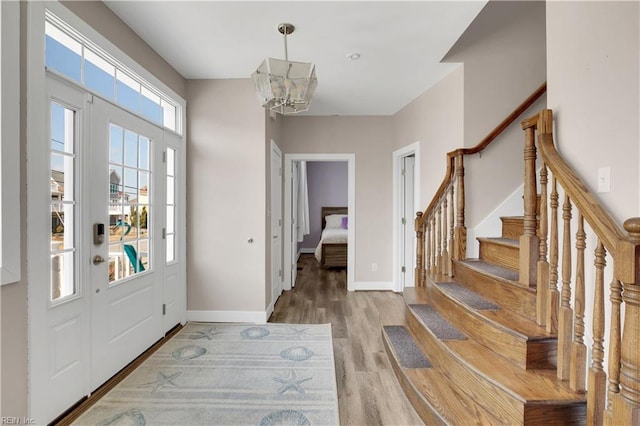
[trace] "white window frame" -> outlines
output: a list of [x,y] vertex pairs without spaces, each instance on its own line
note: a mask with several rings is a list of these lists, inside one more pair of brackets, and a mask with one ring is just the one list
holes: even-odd
[[21,279],[21,250],[20,183],[20,57],[19,53],[20,45],[20,2],[4,2],[0,2],[1,36],[0,56],[1,60],[0,79],[0,114],[1,130],[0,167],[2,184],[0,191],[0,272],[1,278],[0,285],[14,283]]

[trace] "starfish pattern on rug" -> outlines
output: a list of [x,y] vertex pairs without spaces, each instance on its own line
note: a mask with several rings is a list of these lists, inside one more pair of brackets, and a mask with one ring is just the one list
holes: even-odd
[[196,331],[194,332],[198,335],[193,337],[193,340],[206,338],[208,340],[212,340],[213,336],[217,335],[222,333],[222,331],[217,328],[209,328],[208,330],[202,331]]
[[179,386],[172,381],[176,378],[183,373],[179,371],[169,376],[166,375],[160,371],[158,371],[157,376],[155,381],[154,381],[139,385],[138,388],[148,387],[152,387],[151,394],[156,392],[164,387],[171,387],[178,388]]
[[306,394],[306,392],[301,385],[304,382],[313,379],[313,377],[298,379],[296,374],[294,370],[290,370],[287,378],[280,378],[274,377],[274,381],[278,382],[282,384],[281,388],[278,390],[278,394],[282,394],[289,390],[294,390],[302,394]]

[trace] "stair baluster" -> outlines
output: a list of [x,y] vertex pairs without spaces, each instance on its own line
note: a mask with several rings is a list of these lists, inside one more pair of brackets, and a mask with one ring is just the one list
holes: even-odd
[[559,316],[558,339],[558,365],[557,374],[558,378],[565,380],[569,380],[570,364],[570,350],[572,338],[572,331],[573,313],[570,305],[571,295],[571,236],[570,232],[571,222],[571,202],[569,196],[565,193],[565,200],[563,206],[563,241],[562,264],[562,283],[561,302]]
[[[571,348],[570,386],[573,390],[582,392],[585,391],[586,349],[584,342],[584,336],[585,286],[584,279],[585,269],[584,262],[586,243],[586,235],[584,229],[584,220],[582,214],[578,213],[578,229],[576,235],[576,273],[574,307],[574,336]],[[594,334],[594,352],[597,341]],[[598,290],[598,282],[596,282],[596,293]],[[600,342],[600,350],[602,351],[602,342]],[[594,316],[594,330],[596,321]],[[596,257],[596,262],[600,261]],[[599,286],[603,286],[602,281]]]
[[610,287],[611,315],[609,341],[609,353],[608,374],[609,378],[608,393],[608,411],[612,410],[612,403],[615,395],[619,394],[620,390],[620,363],[610,361],[620,359],[621,332],[621,314],[622,292],[622,283],[614,277]]
[[560,294],[558,288],[558,261],[559,257],[558,230],[558,218],[559,196],[557,190],[557,181],[554,175],[552,179],[552,190],[550,198],[551,220],[550,230],[549,259],[550,263],[549,268],[549,290],[547,296],[548,304],[547,309],[546,330],[550,333],[557,333],[558,327],[558,318]]
[[536,276],[537,280],[537,324],[545,327],[547,318],[546,312],[548,303],[549,281],[549,264],[547,261],[547,235],[548,229],[547,225],[548,219],[547,204],[548,192],[547,194],[548,174],[547,169],[545,164],[543,164],[540,173],[540,182],[541,190],[539,212],[540,217],[538,230],[539,248],[539,258],[537,264]]
[[424,234],[425,226],[421,219],[423,213],[419,210],[416,214],[416,218],[414,223],[416,234],[416,265],[414,275],[415,285],[419,287],[424,287],[426,278],[424,260],[425,262],[424,248],[425,250],[425,236]]
[[454,259],[459,260],[464,260],[466,257],[466,241],[465,212],[464,167],[464,159],[462,151],[458,151],[456,159],[456,173],[457,195],[456,220],[455,233],[455,242]]
[[436,247],[437,231],[436,214],[434,214],[431,219],[431,226],[432,230],[431,237],[431,257],[432,255],[431,264],[431,273],[436,275],[438,267],[438,255]]
[[589,384],[588,401],[587,403],[590,408],[587,413],[587,424],[594,425],[599,425],[603,424],[603,416],[605,407],[606,383],[606,375],[603,369],[604,353],[604,292],[604,269],[606,265],[606,252],[601,242],[599,240],[595,252],[595,259],[594,264],[596,268],[593,315],[593,327],[592,362],[589,372]]
[[447,242],[448,229],[447,222],[448,216],[447,209],[448,211],[447,195],[446,190],[443,199],[443,214],[442,218],[443,222],[442,227],[442,268],[441,272],[445,275],[449,276],[449,258]]
[[450,192],[449,226],[449,247],[451,251],[448,256],[447,270],[450,277],[453,277],[452,261],[454,249],[454,205],[454,185],[451,183],[449,192]]
[[440,201],[438,205],[437,212],[436,222],[437,230],[437,254],[436,258],[437,266],[436,270],[437,274],[443,274],[443,259],[442,242],[442,238],[443,234],[442,229],[443,218],[442,213],[442,201]]
[[432,267],[431,244],[431,234],[432,236],[431,222],[430,218],[427,218],[425,225],[427,230],[426,245],[426,270],[427,274],[432,272]]

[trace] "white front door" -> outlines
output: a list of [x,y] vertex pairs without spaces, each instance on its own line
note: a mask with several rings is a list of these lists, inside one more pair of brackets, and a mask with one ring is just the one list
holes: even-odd
[[[29,395],[30,415],[39,424],[46,424],[101,385],[164,335],[164,331],[178,323],[184,314],[184,269],[183,214],[184,184],[178,144],[171,145],[166,131],[70,84],[47,77],[47,114],[45,118],[49,138],[32,142],[28,146],[29,223],[28,230],[29,312]],[[164,166],[162,153],[166,150],[175,167]]]
[[276,144],[272,141],[271,146],[271,241],[271,268],[272,282],[271,286],[272,292],[272,303],[275,303],[282,290],[282,207],[282,155],[280,150]]
[[163,182],[165,178],[162,166],[162,130],[155,126],[99,98],[94,98],[92,108],[90,160],[91,164],[91,178],[88,182],[90,202],[90,233],[98,233],[94,228],[103,229],[102,243],[94,240],[90,245],[91,269],[91,359],[92,363],[91,388],[95,389],[156,341],[162,337],[162,274],[163,270],[162,231],[164,221]]

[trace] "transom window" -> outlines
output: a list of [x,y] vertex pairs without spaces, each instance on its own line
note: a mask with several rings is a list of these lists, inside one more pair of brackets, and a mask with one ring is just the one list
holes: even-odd
[[119,63],[97,47],[92,45],[73,29],[67,27],[49,12],[45,24],[45,64],[47,68],[85,87],[94,93],[116,103],[122,107],[166,128],[181,134],[182,130],[178,119],[180,110],[178,104]]

